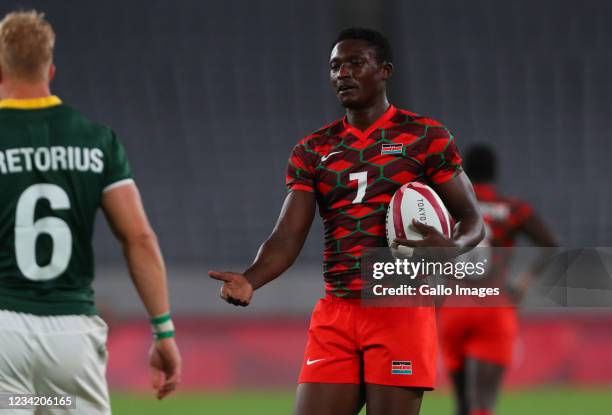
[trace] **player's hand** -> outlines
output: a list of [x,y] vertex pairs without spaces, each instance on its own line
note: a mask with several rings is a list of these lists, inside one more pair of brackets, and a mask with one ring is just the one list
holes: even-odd
[[413,219],[411,227],[423,236],[423,240],[409,240],[402,238],[396,238],[392,244],[393,249],[401,245],[414,248],[414,256],[435,259],[446,259],[455,257],[461,253],[457,245],[454,240],[445,236],[434,227],[425,224],[419,221]]
[[249,281],[241,274],[230,272],[209,271],[209,276],[214,279],[224,282],[224,283],[220,291],[220,297],[230,304],[241,306],[248,306],[251,300],[253,293],[253,288]]
[[149,364],[151,372],[152,385],[156,392],[157,399],[162,399],[173,391],[174,391],[180,381],[182,366],[180,354],[174,338],[165,338],[167,339],[156,340],[152,345],[149,352]]

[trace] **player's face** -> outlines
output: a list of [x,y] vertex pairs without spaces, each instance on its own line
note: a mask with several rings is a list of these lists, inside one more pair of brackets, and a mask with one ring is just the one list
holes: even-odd
[[349,39],[337,43],[331,52],[330,63],[330,78],[332,86],[341,104],[346,108],[365,108],[374,104],[378,98],[384,96],[385,88],[385,82],[391,74],[391,65],[386,63],[378,63],[376,56],[376,50],[365,41]]

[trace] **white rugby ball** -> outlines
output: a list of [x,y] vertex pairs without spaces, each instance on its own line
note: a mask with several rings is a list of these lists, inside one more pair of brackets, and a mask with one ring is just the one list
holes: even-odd
[[[390,247],[396,237],[408,240],[422,240],[423,236],[411,227],[413,218],[435,228],[445,236],[450,237],[452,233],[451,217],[440,198],[430,186],[417,182],[410,182],[400,187],[395,193],[388,207],[386,221],[386,230],[387,240]],[[397,249],[391,247],[392,255],[399,258],[411,257],[413,253],[413,248],[400,245]]]

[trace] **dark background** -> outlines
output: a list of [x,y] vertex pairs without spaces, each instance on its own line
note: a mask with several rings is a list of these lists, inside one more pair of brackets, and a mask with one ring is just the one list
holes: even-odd
[[[605,1],[404,1],[194,1],[2,1],[0,12],[34,7],[45,12],[57,31],[56,62],[58,70],[52,91],[91,118],[113,126],[126,147],[149,214],[169,262],[245,266],[273,227],[285,194],[284,170],[291,148],[302,137],[343,114],[329,86],[327,63],[332,41],[339,30],[350,25],[366,25],[380,29],[389,36],[395,51],[395,74],[389,88],[391,100],[396,105],[438,119],[451,128],[462,151],[475,141],[494,144],[501,160],[500,185],[505,192],[529,200],[568,246],[608,246],[612,235],[612,195],[608,165],[612,151],[609,135],[612,113],[612,28],[608,23],[612,14],[612,4]],[[96,241],[98,259],[111,263],[121,258],[118,246],[101,220]],[[318,219],[302,255],[302,261],[320,261],[322,246],[321,226]]]

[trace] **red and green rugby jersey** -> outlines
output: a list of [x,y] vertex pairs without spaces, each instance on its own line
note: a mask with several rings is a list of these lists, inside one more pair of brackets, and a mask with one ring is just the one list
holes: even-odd
[[109,128],[93,123],[71,108],[63,104],[59,98],[54,96],[29,100],[0,100],[0,192],[2,199],[0,210],[0,309],[43,315],[96,314],[91,284],[94,277],[94,262],[92,248],[94,221],[104,191],[131,182],[131,172],[124,150],[114,134]]
[[461,159],[452,135],[448,129],[432,119],[390,106],[388,110],[364,132],[348,124],[346,117],[327,126],[301,140],[294,148],[288,164],[286,182],[288,190],[315,192],[320,214],[324,223],[325,241],[323,266],[327,293],[337,296],[357,297],[361,288],[360,271],[360,259],[364,248],[387,246],[385,231],[386,211],[393,194],[405,183],[415,181],[432,184],[441,184],[455,177],[461,170]]
[[475,194],[478,200],[480,209],[488,229],[486,238],[488,243],[492,246],[497,247],[510,247],[514,246],[516,236],[522,224],[533,216],[533,208],[526,202],[515,198],[505,197],[499,194],[493,185],[479,183],[474,185]]

